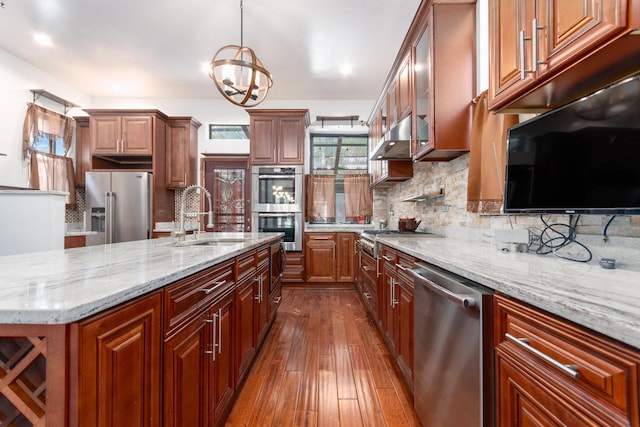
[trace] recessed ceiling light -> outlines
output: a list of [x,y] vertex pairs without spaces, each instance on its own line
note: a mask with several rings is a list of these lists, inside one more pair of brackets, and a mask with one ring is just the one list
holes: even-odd
[[351,74],[353,70],[351,65],[349,64],[343,64],[340,69],[341,74],[345,76]]
[[34,34],[34,40],[39,44],[43,46],[49,47],[53,47],[53,42],[49,36],[43,33],[38,33]]

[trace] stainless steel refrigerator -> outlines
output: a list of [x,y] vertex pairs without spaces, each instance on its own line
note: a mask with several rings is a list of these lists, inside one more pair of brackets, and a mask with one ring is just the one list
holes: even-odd
[[86,224],[87,230],[96,231],[96,234],[91,234],[86,237],[86,245],[94,245],[139,240],[151,238],[152,175],[148,172],[117,172],[86,172]]

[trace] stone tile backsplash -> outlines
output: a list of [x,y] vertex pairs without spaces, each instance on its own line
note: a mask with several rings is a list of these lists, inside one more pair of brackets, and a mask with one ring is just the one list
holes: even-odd
[[[543,228],[539,215],[491,215],[466,212],[467,180],[469,156],[468,154],[448,162],[424,162],[414,163],[414,174],[413,178],[384,190],[374,190],[374,220],[377,225],[381,219],[388,221],[389,227],[397,229],[399,218],[412,217],[422,221],[420,228],[446,235],[470,235],[485,236],[495,229],[520,228]],[[617,216],[611,223],[607,231],[607,236],[640,237],[640,216]],[[583,235],[601,235],[611,215],[581,215],[576,232]],[[442,187],[445,195],[424,201],[412,202],[403,202],[403,200],[416,195],[438,191]],[[554,215],[548,220],[563,223],[568,223],[568,215]]]

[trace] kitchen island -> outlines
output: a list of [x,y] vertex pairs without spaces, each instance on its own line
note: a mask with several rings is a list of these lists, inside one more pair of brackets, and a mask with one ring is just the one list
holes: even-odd
[[[246,371],[277,309],[279,288],[271,283],[271,245],[281,241],[282,233],[204,233],[197,240],[175,244],[173,237],[11,256],[0,257],[0,353],[2,357],[2,380],[0,407],[3,423],[13,419],[14,425],[97,425],[110,419],[117,425],[160,425],[164,420],[173,419],[176,425],[193,419],[198,424],[220,420],[230,406],[238,382],[242,380],[238,367]],[[192,385],[187,378],[202,378]]]

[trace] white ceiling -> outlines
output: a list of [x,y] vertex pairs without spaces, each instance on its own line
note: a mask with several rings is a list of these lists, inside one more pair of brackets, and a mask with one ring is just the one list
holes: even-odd
[[[240,0],[0,0],[5,5],[0,10],[0,47],[92,96],[103,97],[182,98],[221,98],[208,76],[201,68],[221,46],[240,43]],[[268,99],[294,100],[375,100],[378,95],[421,0],[244,0],[244,45],[251,47],[274,77],[274,84]],[[53,47],[45,48],[33,42],[33,34],[42,31],[52,37]],[[353,73],[345,78],[339,71],[345,63],[352,65]]]

